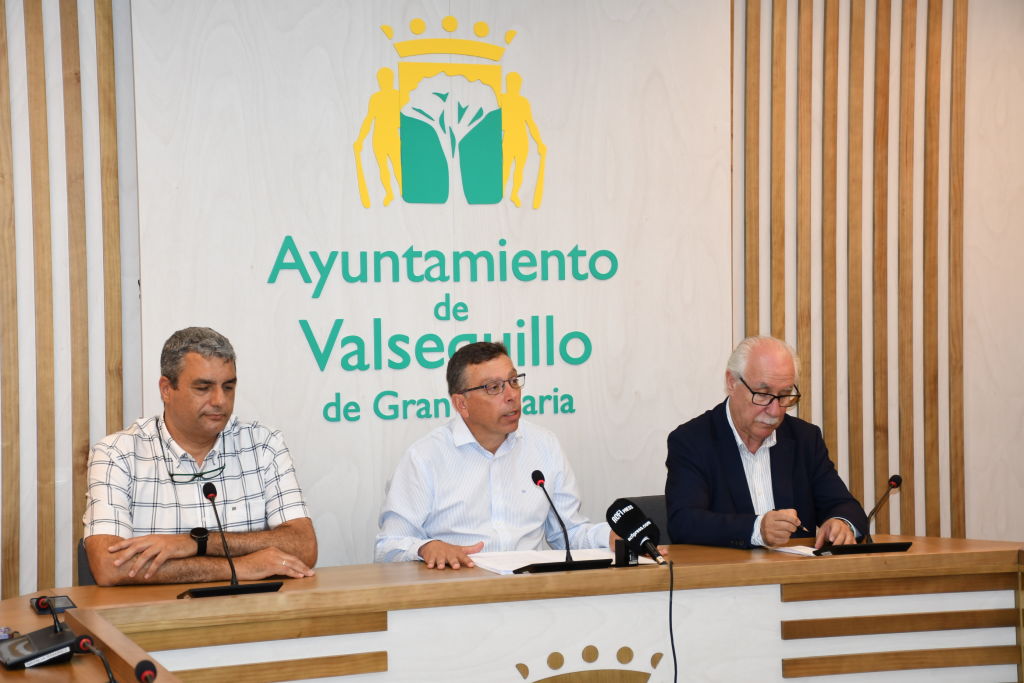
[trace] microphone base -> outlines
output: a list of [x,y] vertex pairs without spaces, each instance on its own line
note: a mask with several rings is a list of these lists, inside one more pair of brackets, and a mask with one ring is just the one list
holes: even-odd
[[69,661],[73,653],[72,648],[77,638],[73,631],[65,626],[58,633],[51,626],[8,640],[0,641],[0,662],[8,669],[21,669],[46,664],[54,664]]
[[825,547],[815,550],[813,554],[819,556],[864,554],[875,553],[906,552],[911,546],[913,542],[883,542],[879,543],[871,543],[831,546]]
[[177,595],[178,599],[211,597],[270,592],[276,592],[284,585],[282,581],[267,582],[203,587],[191,588]]
[[612,563],[612,558],[605,559],[587,560],[568,562],[559,562],[537,563],[524,566],[513,570],[513,574],[536,573],[598,569],[610,567]]

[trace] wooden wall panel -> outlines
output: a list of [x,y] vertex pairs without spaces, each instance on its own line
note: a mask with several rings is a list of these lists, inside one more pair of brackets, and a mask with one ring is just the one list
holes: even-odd
[[[745,334],[756,333],[756,320],[770,319],[772,334],[794,341],[800,358],[801,417],[820,425],[831,456],[848,475],[850,489],[869,507],[886,489],[890,473],[900,472],[904,483],[891,505],[898,506],[899,533],[964,534],[962,234],[966,0],[954,7],[953,50],[942,49],[943,1],[929,0],[921,41],[917,0],[896,2],[898,31],[894,34],[892,0],[799,0],[796,80],[786,83],[785,2],[746,1],[746,50],[758,50],[762,39],[772,40],[772,64],[758,65],[757,54],[745,54],[746,132],[743,155],[747,159],[744,258],[747,288],[737,294],[736,307],[744,311]],[[758,82],[765,77],[772,80],[772,133],[769,142],[756,139]],[[770,249],[772,296],[764,303],[756,290],[758,246],[767,236]],[[770,206],[756,207],[756,161],[764,152],[772,155]],[[938,262],[942,202],[949,202],[949,270],[947,283]],[[942,448],[939,387],[949,387],[949,449]],[[795,194],[796,243],[784,240],[786,198]],[[948,105],[951,123],[949,150],[941,149],[939,123]],[[755,37],[762,11],[772,10],[771,36]],[[778,274],[788,252],[796,253],[796,273]],[[948,158],[950,168],[949,197],[939,181],[939,171]],[[795,295],[780,300],[779,278],[795,283]],[[768,210],[772,216],[764,234],[756,231],[756,217]],[[891,532],[887,510],[876,520],[876,533]],[[796,134],[787,138],[779,117],[795,118]],[[796,157],[796,171],[780,175],[787,154]],[[894,443],[890,445],[890,408],[898,418]],[[943,501],[948,499],[950,528],[942,529]],[[820,245],[820,272],[814,268],[812,245]],[[923,491],[923,519],[917,519],[917,490]],[[944,494],[941,474],[947,461],[949,494]],[[944,309],[949,315],[949,331],[938,330]],[[872,81],[866,82],[868,54],[874,57]],[[845,358],[848,375],[841,385],[838,364]],[[822,49],[821,72],[816,74],[815,45]],[[870,310],[862,294],[866,277],[870,282]],[[795,312],[796,330],[786,331],[787,315]],[[844,170],[838,164],[844,143],[848,152]],[[871,249],[863,250],[865,230],[870,231]],[[842,170],[845,176],[845,207],[839,184]],[[871,211],[864,211],[865,190],[870,194]],[[779,83],[797,91],[783,97]],[[820,150],[820,170],[815,170],[814,150]],[[820,309],[813,308],[815,290],[820,291]],[[898,453],[896,467],[890,463],[890,448]],[[896,137],[890,135],[891,121],[899,123]],[[786,103],[794,101],[795,112],[786,114]],[[946,360],[937,355],[946,346],[950,354]],[[840,117],[840,104],[846,104],[847,119]],[[952,94],[946,103],[941,96],[948,87]],[[820,363],[813,357],[820,339]],[[865,356],[872,367],[865,379]],[[846,241],[836,240],[846,226]],[[925,98],[916,96],[921,83]],[[845,262],[846,277],[838,278]],[[950,61],[952,76],[944,76]]]
[[798,412],[800,417],[808,421],[813,421],[813,399],[815,392],[812,380],[811,295],[812,284],[811,253],[811,155],[813,36],[813,0],[800,0],[798,10],[797,126],[797,174],[796,191],[797,231],[795,248],[797,252],[797,341],[796,346],[800,361],[800,389],[802,397]]
[[899,468],[904,481],[899,498],[901,533],[915,533],[915,522],[914,386],[913,347],[914,343],[913,308],[914,291],[913,284],[914,146],[916,35],[916,0],[905,0],[902,4],[899,98],[898,190],[897,200],[898,232],[897,307],[897,329],[899,437]]
[[951,536],[961,538],[966,537],[964,462],[964,413],[963,284],[964,138],[966,91],[966,55],[968,8],[968,0],[954,0],[953,12],[950,101],[949,200],[948,350],[947,367],[950,387],[949,404],[949,448]]
[[864,501],[863,386],[863,310],[862,295],[863,273],[863,213],[862,209],[863,179],[864,43],[864,0],[852,0],[850,5],[848,127],[849,133],[847,171],[848,214],[847,219],[847,351],[848,385],[846,393],[848,416],[848,483],[851,491],[858,500]]
[[927,535],[937,536],[941,534],[940,507],[939,437],[938,306],[939,278],[938,274],[939,204],[939,109],[941,67],[940,52],[942,37],[943,0],[928,0],[925,69],[923,208],[923,279],[922,288],[923,304],[922,323],[923,351],[924,460],[925,528]]
[[824,438],[834,461],[837,457],[836,443],[838,418],[837,413],[837,365],[836,361],[837,327],[837,266],[836,253],[838,121],[838,48],[839,0],[825,0],[822,130],[822,219],[821,230],[822,258],[821,275],[822,303],[822,417],[821,426]]
[[87,457],[90,444],[89,423],[89,368],[87,246],[86,238],[82,108],[77,3],[73,0],[60,0],[60,23],[63,82],[65,169],[67,196],[71,377],[71,452],[72,498],[70,526],[74,531],[71,536],[72,576],[77,578],[77,542],[81,535],[81,522],[85,506]]
[[[888,487],[889,471],[889,391],[888,274],[889,116],[891,9],[889,0],[879,0],[876,5],[876,27],[875,36],[873,172],[872,189],[873,204],[872,323],[873,353],[873,403],[874,499],[880,498]],[[890,516],[883,513],[876,518],[875,527],[878,533],[890,533]]]
[[770,326],[772,336],[785,338],[785,270],[786,259],[785,244],[786,156],[786,85],[787,25],[788,5],[787,0],[774,0],[772,12],[771,127],[771,160],[770,285],[771,300],[770,307]]
[[759,328],[759,253],[760,228],[759,223],[759,176],[760,142],[759,127],[760,75],[760,0],[748,0],[746,9],[745,70],[744,74],[745,82],[744,189],[744,244],[745,264],[744,283],[745,335],[757,335]]
[[100,172],[103,231],[104,295],[104,328],[106,371],[106,433],[112,433],[124,428],[123,370],[120,241],[120,213],[119,202],[113,26],[111,0],[95,0],[97,78],[100,130]]
[[[34,286],[36,426],[36,534],[39,539],[55,539],[55,448],[53,291],[48,132],[42,8],[40,0],[24,0],[25,35],[31,168],[31,192]],[[45,541],[36,543],[37,589],[55,586],[54,544]]]
[[16,245],[14,209],[11,106],[6,12],[6,0],[0,0],[0,317],[0,420],[2,491],[2,524],[0,530],[0,598],[6,599],[20,594],[19,576],[20,558],[20,432],[19,393],[18,292],[16,272]]
[[[3,527],[0,531],[0,595],[5,598],[72,582],[84,508],[86,456],[91,442],[89,392],[90,384],[105,386],[108,412],[121,429],[124,399],[121,384],[121,281],[113,58],[113,26],[110,2],[98,3],[96,12],[100,28],[98,62],[106,68],[99,81],[107,104],[99,108],[100,92],[82,90],[78,12],[85,7],[75,0],[46,4],[42,0],[0,1],[0,317],[0,466]],[[103,249],[108,300],[104,330],[109,372],[90,377],[89,310],[101,311],[88,297],[88,250]],[[87,176],[102,177],[103,231],[86,223]],[[99,115],[104,160],[88,159],[86,122]],[[7,18],[24,36],[24,59],[10,51]],[[63,454],[57,452],[58,443],[70,445],[70,492],[64,489]],[[19,550],[32,520],[35,552],[29,562]],[[34,461],[35,487],[20,486],[22,473]],[[47,97],[47,79],[59,79],[59,98]],[[21,429],[34,431],[34,447],[22,447]],[[61,59],[47,69],[46,58],[59,53]],[[70,544],[57,543],[70,527]],[[68,355],[68,372],[56,370]],[[61,264],[66,235],[67,265]],[[33,340],[19,348],[19,337]],[[66,215],[59,208],[66,200]]]

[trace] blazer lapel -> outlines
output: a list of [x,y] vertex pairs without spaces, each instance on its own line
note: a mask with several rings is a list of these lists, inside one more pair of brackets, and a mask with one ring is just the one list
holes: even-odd
[[718,457],[723,469],[728,489],[732,499],[734,509],[738,513],[753,514],[754,510],[749,488],[736,441],[726,415],[727,405],[724,401],[715,411],[715,421],[718,445]]
[[[776,445],[770,449],[770,464],[774,504],[777,509],[795,509],[795,501],[793,489],[794,441],[785,437],[782,423],[776,431]],[[783,422],[788,418],[783,417]]]

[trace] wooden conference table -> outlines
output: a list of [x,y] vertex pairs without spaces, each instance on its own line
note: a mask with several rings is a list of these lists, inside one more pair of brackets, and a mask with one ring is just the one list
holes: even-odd
[[[78,606],[65,615],[76,634],[90,633],[112,659],[118,681],[131,681],[135,664],[143,656],[159,663],[158,681],[261,681],[335,677],[343,681],[517,681],[558,683],[672,681],[673,663],[668,628],[669,570],[655,566],[502,577],[479,569],[435,571],[416,563],[319,568],[315,578],[287,581],[279,593],[176,601],[182,586],[76,587],[47,592],[69,595]],[[750,551],[682,545],[672,546],[674,590],[671,602],[681,681],[769,681],[812,676],[818,681],[1022,680],[1022,575],[1024,544],[884,535],[875,540],[912,540],[908,553],[808,558],[763,550]],[[5,681],[102,681],[106,678],[96,657],[77,655],[71,663],[0,673]],[[27,600],[36,593],[0,602],[0,624],[25,632],[45,627],[52,619],[33,614]]]

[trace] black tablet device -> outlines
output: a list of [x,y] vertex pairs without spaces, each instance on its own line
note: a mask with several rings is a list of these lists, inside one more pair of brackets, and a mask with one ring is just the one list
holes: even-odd
[[881,542],[881,543],[838,545],[823,547],[814,551],[814,555],[822,556],[863,554],[872,553],[904,552],[911,547],[912,542]]

